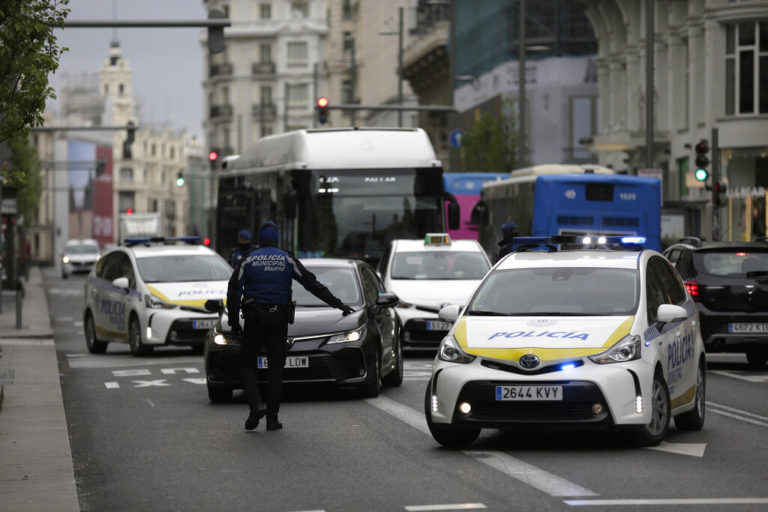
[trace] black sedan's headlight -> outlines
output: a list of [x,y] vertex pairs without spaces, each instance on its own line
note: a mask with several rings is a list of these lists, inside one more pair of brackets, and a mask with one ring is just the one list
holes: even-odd
[[329,344],[333,344],[351,342],[358,341],[364,339],[366,331],[365,330],[365,325],[364,325],[356,329],[347,332],[334,335],[326,342]]
[[214,330],[213,343],[216,345],[223,346],[236,345],[240,345],[240,340],[236,337],[229,334],[225,334]]

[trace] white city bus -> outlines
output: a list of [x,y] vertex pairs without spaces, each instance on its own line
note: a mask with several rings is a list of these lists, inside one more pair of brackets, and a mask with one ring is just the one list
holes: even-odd
[[452,196],[443,192],[442,167],[426,134],[422,129],[345,128],[339,129],[298,130],[262,138],[218,173],[218,192],[216,248],[223,253],[235,245],[237,231],[244,228],[255,231],[263,220],[274,220],[280,228],[280,246],[302,257],[328,257],[357,258],[377,262],[391,239],[424,237],[428,232],[444,232],[446,228],[444,201],[451,201],[449,225],[458,225],[458,206]]

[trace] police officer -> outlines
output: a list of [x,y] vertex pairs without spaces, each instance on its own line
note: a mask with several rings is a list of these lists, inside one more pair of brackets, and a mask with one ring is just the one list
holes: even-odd
[[238,233],[238,246],[232,250],[230,261],[231,266],[234,268],[243,260],[244,256],[256,248],[252,243],[252,235],[250,231],[246,229],[241,229]]
[[[278,248],[278,228],[273,222],[265,222],[258,230],[258,248],[245,257],[237,272],[239,281],[233,299],[228,302],[228,320],[234,331],[239,330],[239,311],[242,306],[245,323],[241,346],[240,360],[241,372],[250,410],[245,426],[246,431],[255,429],[263,416],[267,416],[267,430],[279,430],[283,425],[278,421],[283,371],[288,347],[286,343],[288,324],[292,322],[293,307],[291,289],[292,280],[296,280],[309,291],[332,307],[340,309],[345,316],[354,311],[319,282],[314,274],[307,270],[293,254]],[[258,351],[266,348],[268,367],[268,392],[265,408],[257,385],[256,366]]]
[[500,247],[496,261],[498,261],[505,256],[514,251],[514,241],[517,231],[517,226],[515,222],[510,221],[505,223],[501,226],[501,233],[502,239],[497,243]]

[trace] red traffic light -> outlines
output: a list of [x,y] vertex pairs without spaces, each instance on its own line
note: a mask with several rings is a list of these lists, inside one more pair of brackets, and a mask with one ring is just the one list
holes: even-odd
[[129,215],[133,214],[133,208],[130,208],[126,209],[126,214]]
[[327,97],[319,97],[317,100],[317,106],[321,108],[325,108],[329,105],[329,101]]
[[208,157],[210,162],[216,161],[218,158],[218,153],[215,151],[210,151]]
[[695,152],[698,154],[704,154],[708,152],[709,148],[708,144],[706,140],[702,140],[696,144],[695,148]]
[[203,244],[206,246],[209,246],[211,242],[211,241],[209,237],[205,237],[203,240]]

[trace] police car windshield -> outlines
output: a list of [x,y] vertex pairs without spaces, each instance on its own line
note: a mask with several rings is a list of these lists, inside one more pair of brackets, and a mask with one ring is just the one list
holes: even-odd
[[468,309],[468,315],[533,316],[606,316],[631,315],[636,311],[639,292],[639,278],[637,270],[606,268],[525,268],[494,272],[479,288]]
[[[358,281],[352,268],[328,267],[307,267],[311,272],[315,274],[319,282],[323,284],[337,297],[346,304],[351,305],[362,305],[362,296],[358,285]],[[293,299],[298,306],[307,307],[329,307],[326,303],[309,292],[300,284],[294,280],[292,284],[292,293]]]
[[391,275],[392,279],[427,280],[479,280],[483,278],[489,269],[489,264],[480,252],[439,251],[428,252],[399,253],[394,255]]
[[223,281],[228,280],[232,273],[232,269],[219,255],[169,255],[137,258],[137,265],[140,276],[146,283],[161,282]]

